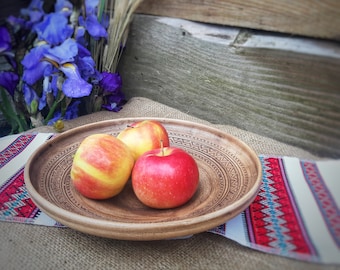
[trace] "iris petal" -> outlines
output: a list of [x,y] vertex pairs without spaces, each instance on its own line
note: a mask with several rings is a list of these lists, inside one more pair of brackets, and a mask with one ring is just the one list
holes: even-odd
[[101,106],[107,110],[117,112],[121,110],[122,109],[122,105],[126,103],[125,95],[121,92],[116,93],[116,94],[106,97],[106,102]]
[[85,47],[82,45],[78,43],[77,42],[78,48],[78,56],[80,57],[91,56],[91,52]]
[[49,45],[45,44],[34,48],[27,54],[26,54],[24,58],[21,62],[24,68],[23,76],[23,80],[27,83],[31,85],[35,83],[42,77],[48,73],[52,72],[51,65],[50,63],[45,61],[41,61],[45,54],[49,48]]
[[99,0],[85,0],[86,12],[86,14],[96,14],[97,7],[99,3]]
[[120,89],[122,85],[122,81],[120,76],[118,73],[102,72],[102,78],[100,82],[100,86],[103,88],[104,92],[109,93],[116,93]]
[[30,106],[33,101],[38,101],[39,97],[38,96],[33,88],[26,84],[23,84],[23,88],[24,98],[27,105]]
[[0,86],[1,86],[6,89],[11,96],[14,96],[14,92],[17,85],[19,81],[19,77],[16,73],[12,72],[0,72]]
[[51,64],[45,61],[39,61],[35,66],[29,69],[25,69],[23,73],[23,80],[27,83],[31,85],[35,84],[37,81],[45,75],[47,75],[46,72],[48,70],[52,70],[48,68],[52,65]]
[[72,26],[68,24],[68,20],[67,19],[63,14],[57,13],[53,13],[46,15],[43,21],[42,22],[35,25],[34,29],[37,33],[40,40],[44,40],[47,42],[52,45],[57,45],[61,43],[68,38],[72,36],[73,30]]
[[85,35],[86,29],[82,26],[77,26],[75,30],[75,39],[76,39],[78,43],[86,45],[87,41],[85,39]]
[[71,15],[73,7],[72,3],[66,0],[57,0],[55,6],[55,12],[60,12],[67,16]]
[[28,7],[23,9],[22,8],[20,12],[22,16],[27,16],[30,18],[29,23],[29,24],[36,23],[40,21],[44,14],[43,7],[44,1],[38,0],[32,0]]
[[45,57],[50,59],[56,62],[60,65],[68,62],[72,62],[74,61],[74,57],[78,54],[78,46],[74,39],[68,38],[61,44],[52,48],[48,49],[44,55]]
[[81,75],[84,80],[88,80],[90,77],[94,75],[96,71],[95,68],[95,63],[92,57],[86,56],[88,57],[79,58],[77,62],[78,68],[79,66],[79,71]]
[[62,90],[67,97],[77,98],[80,97],[87,96],[91,93],[92,89],[92,85],[87,82],[83,79],[81,77],[79,73],[78,67],[74,64],[68,63],[61,66],[60,69],[66,76],[67,77],[63,84]]
[[7,28],[5,27],[0,27],[0,53],[6,51],[10,50],[11,48],[11,39]]
[[71,105],[69,105],[65,113],[64,118],[66,120],[70,120],[78,117],[78,107],[81,102],[78,100],[74,101]]
[[30,50],[31,51],[27,54],[25,56],[21,62],[24,67],[24,68],[28,69],[32,68],[38,64],[38,62],[40,62],[44,55],[48,50],[50,47],[49,45],[45,44],[36,47]]
[[97,39],[101,37],[107,38],[107,32],[105,28],[99,23],[96,16],[94,15],[88,15],[90,16],[86,17],[85,24],[86,24],[86,28],[89,33],[93,38]]
[[53,125],[57,120],[61,119],[61,113],[62,112],[58,111],[54,114],[53,118],[48,121],[47,125]]
[[59,110],[55,113],[53,118],[50,121],[49,119],[48,125],[52,125],[58,120],[62,119],[66,120],[70,120],[78,117],[78,107],[80,103],[80,101],[78,100],[76,101],[75,101],[69,105],[66,111],[64,116],[62,117],[60,110]]
[[38,107],[39,111],[43,110],[45,107],[47,103],[47,99],[46,92],[43,92],[41,98],[39,99],[39,103]]

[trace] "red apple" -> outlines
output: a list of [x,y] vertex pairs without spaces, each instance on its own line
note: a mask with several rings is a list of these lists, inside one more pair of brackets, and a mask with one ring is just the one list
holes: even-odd
[[134,163],[134,159],[130,150],[124,143],[113,136],[108,134],[95,134],[87,137],[82,141],[75,153],[71,169],[71,177],[73,185],[78,192],[84,196],[93,199],[106,199],[114,196],[120,193],[129,179]]
[[121,140],[129,147],[133,154],[135,161],[144,153],[150,150],[160,148],[162,143],[164,147],[169,147],[169,139],[167,131],[163,125],[159,122],[154,120],[145,120],[143,121],[139,121],[131,124],[125,129],[118,134],[117,138]]
[[197,164],[192,156],[181,148],[171,147],[165,147],[148,151],[138,158],[132,171],[132,188],[138,199],[144,204],[152,208],[163,209],[175,208],[184,204],[192,198],[198,187],[199,181],[199,172]]

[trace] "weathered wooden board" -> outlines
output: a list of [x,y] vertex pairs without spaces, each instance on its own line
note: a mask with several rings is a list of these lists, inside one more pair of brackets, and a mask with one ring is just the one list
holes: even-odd
[[[140,13],[181,18],[202,22],[234,26],[272,31],[300,35],[331,39],[340,40],[340,1],[336,0],[284,0],[280,1],[272,0],[250,0],[246,1],[232,0],[207,0],[203,1],[199,0],[144,0],[137,11]],[[31,0],[0,0],[0,21],[4,20],[9,14],[17,15],[20,9],[27,6]]]
[[136,15],[133,22],[127,46],[119,67],[123,80],[123,89],[127,97],[144,96],[214,123],[233,125],[243,129],[303,148],[322,156],[340,157],[340,49],[337,43],[320,43],[280,36],[276,39],[269,36],[263,36],[262,44],[257,34],[248,31],[198,24],[181,20],[163,18],[152,16]]
[[182,18],[196,21],[234,26],[272,31],[301,35],[308,36],[340,40],[340,1],[336,0],[324,0],[320,1],[314,0],[284,0],[280,1],[272,0],[250,0],[246,1],[232,0],[208,0],[204,1],[198,0],[175,0],[171,1],[165,0],[144,0],[138,11],[139,13]]

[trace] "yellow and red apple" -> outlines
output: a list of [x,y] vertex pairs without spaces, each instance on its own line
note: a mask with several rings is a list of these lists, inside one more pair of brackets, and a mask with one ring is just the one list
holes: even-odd
[[152,208],[161,209],[166,209],[178,207],[188,202],[193,196],[198,188],[199,180],[199,170],[195,159],[187,152],[181,148],[171,147],[163,147],[165,148],[154,149],[147,152],[140,156],[135,163],[131,177],[133,190],[138,199],[144,204]]
[[73,185],[78,192],[84,196],[93,199],[105,199],[110,198],[120,193],[128,181],[131,174],[134,163],[134,159],[130,150],[122,141],[111,135],[107,134],[93,134],[84,139],[79,146],[74,156],[71,171],[71,177]]
[[131,124],[123,130],[118,134],[117,138],[124,142],[130,149],[133,154],[135,161],[144,153],[150,150],[160,148],[162,144],[165,148],[169,146],[169,138],[168,133],[164,126],[158,121],[154,120],[144,120],[142,121],[138,121]]

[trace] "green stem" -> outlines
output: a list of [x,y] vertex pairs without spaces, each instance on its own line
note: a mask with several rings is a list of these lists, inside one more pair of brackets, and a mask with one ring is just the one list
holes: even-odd
[[20,115],[16,115],[16,120],[18,124],[19,128],[18,130],[20,133],[29,129],[28,125],[27,124],[26,120],[23,114],[21,113],[18,114]]
[[46,125],[51,118],[52,118],[57,107],[61,100],[60,99],[61,95],[61,91],[58,91],[58,93],[56,99],[55,98],[54,102],[51,107],[48,114],[44,120],[44,124]]

